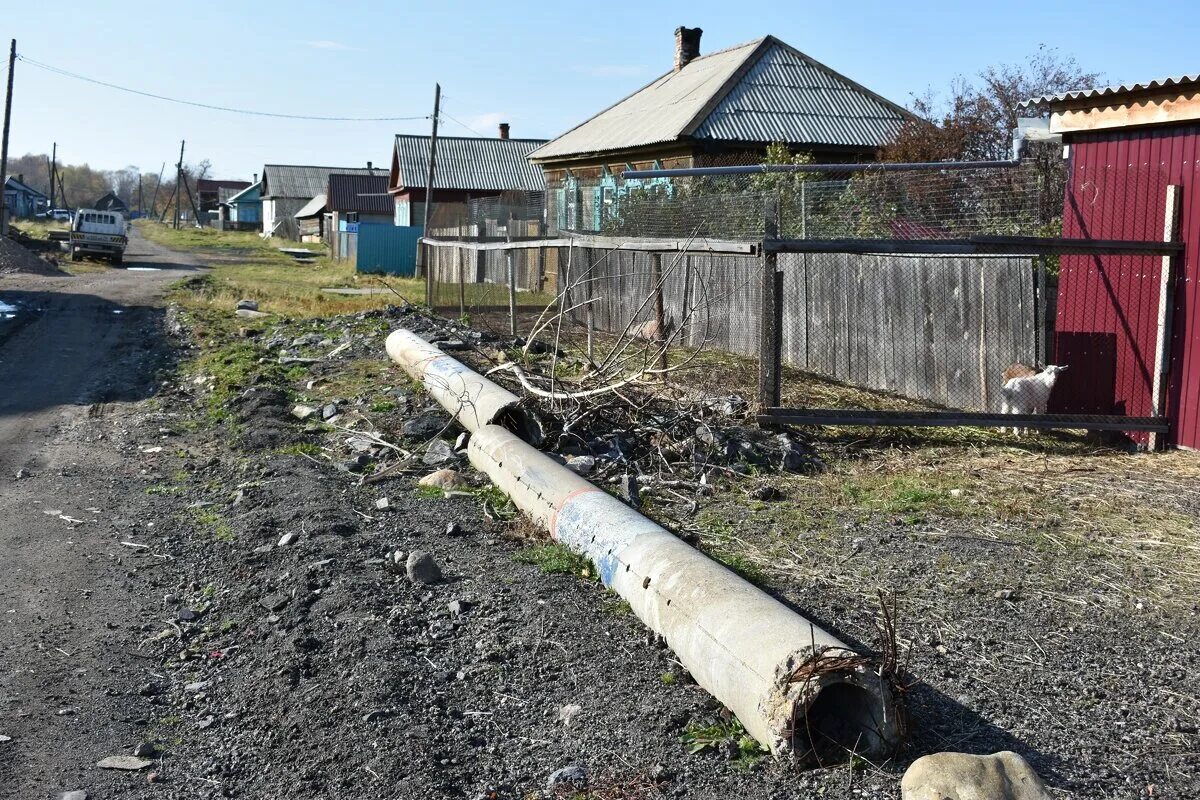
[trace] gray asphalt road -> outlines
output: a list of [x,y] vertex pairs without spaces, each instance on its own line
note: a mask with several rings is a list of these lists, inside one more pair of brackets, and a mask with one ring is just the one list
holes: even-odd
[[136,459],[129,459],[120,437],[122,403],[150,395],[156,370],[170,355],[162,336],[163,293],[172,282],[196,271],[195,262],[145,241],[134,232],[124,268],[73,277],[0,275],[0,301],[17,309],[0,322],[0,737],[0,790],[1,798],[57,798],[65,791],[88,787],[97,798],[115,777],[95,769],[95,761],[109,754],[127,754],[140,737],[128,695],[147,679],[135,649],[140,626],[162,599],[135,596],[116,529],[133,536],[148,520],[137,519],[139,499],[128,490],[130,472],[137,472]]

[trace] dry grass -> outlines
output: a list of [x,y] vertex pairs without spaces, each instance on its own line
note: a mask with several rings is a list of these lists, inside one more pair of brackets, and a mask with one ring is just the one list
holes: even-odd
[[[967,554],[983,547],[998,569],[1021,564],[1022,594],[1046,598],[1070,613],[1092,605],[1119,607],[1145,602],[1162,609],[1187,608],[1200,601],[1200,545],[1196,538],[1200,463],[1192,453],[1132,454],[1110,450],[1060,453],[1037,452],[1010,446],[966,447],[957,444],[859,451],[854,458],[827,458],[828,470],[816,476],[776,476],[769,481],[787,495],[778,504],[750,501],[731,491],[707,504],[691,526],[705,548],[768,581],[808,586],[833,584],[868,601],[879,586],[904,592],[910,600],[926,594],[928,600],[970,588],[990,567]],[[859,542],[881,534],[926,547],[936,580],[912,581],[912,554],[881,560],[858,557]]]
[[[406,301],[416,303],[423,301],[424,289],[422,282],[414,279],[358,274],[350,262],[339,262],[321,254],[310,263],[301,263],[278,250],[279,246],[298,247],[324,253],[323,246],[265,241],[254,233],[217,231],[209,228],[178,230],[149,221],[138,221],[137,225],[146,238],[169,247],[203,254],[212,271],[207,281],[189,281],[172,298],[187,308],[226,311],[233,309],[239,299],[254,299],[261,311],[294,317],[316,317],[352,313]],[[388,288],[390,293],[366,295],[338,295],[322,292],[323,287]]]

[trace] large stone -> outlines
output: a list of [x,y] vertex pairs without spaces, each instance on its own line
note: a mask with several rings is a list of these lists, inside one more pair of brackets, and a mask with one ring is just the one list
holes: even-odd
[[903,776],[901,784],[902,800],[1053,800],[1040,778],[1021,756],[1011,751],[1003,751],[995,754],[982,756],[949,752],[924,756],[913,763]]
[[447,492],[461,489],[467,486],[466,482],[456,470],[445,468],[436,471],[419,479],[417,486],[437,488]]
[[442,579],[442,573],[437,563],[429,553],[422,551],[414,551],[408,555],[406,563],[406,571],[409,579],[413,584],[426,585],[436,583]]

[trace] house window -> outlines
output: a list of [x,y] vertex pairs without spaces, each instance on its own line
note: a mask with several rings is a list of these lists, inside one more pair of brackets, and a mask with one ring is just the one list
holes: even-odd
[[566,227],[570,230],[577,230],[579,226],[579,217],[580,195],[577,178],[569,178],[566,190]]

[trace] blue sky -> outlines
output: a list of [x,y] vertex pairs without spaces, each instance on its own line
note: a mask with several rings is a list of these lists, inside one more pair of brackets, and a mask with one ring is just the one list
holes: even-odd
[[[687,3],[610,0],[606,3],[438,2],[318,2],[150,3],[5,0],[0,26],[1,42],[17,37],[19,53],[60,68],[143,90],[208,103],[283,113],[337,116],[421,116],[429,113],[435,80],[443,84],[445,113],[464,124],[447,120],[444,133],[495,135],[496,122],[509,121],[514,137],[553,137],[671,68],[674,29],[680,24],[703,27],[702,52],[709,52],[770,33],[885,96],[907,105],[912,94],[945,87],[956,75],[972,76],[988,65],[1022,60],[1042,43],[1059,49],[1114,83],[1200,71],[1194,52],[1200,21],[1180,3],[1053,2],[985,4],[894,2],[819,3],[693,0]],[[11,153],[47,152],[55,140],[64,160],[108,169],[134,165],[152,173],[176,159],[180,138],[188,139],[188,161],[209,158],[218,177],[248,177],[269,162],[348,166],[390,163],[390,133],[428,131],[428,122],[342,123],[264,119],[177,106],[75,81],[17,62]]]

